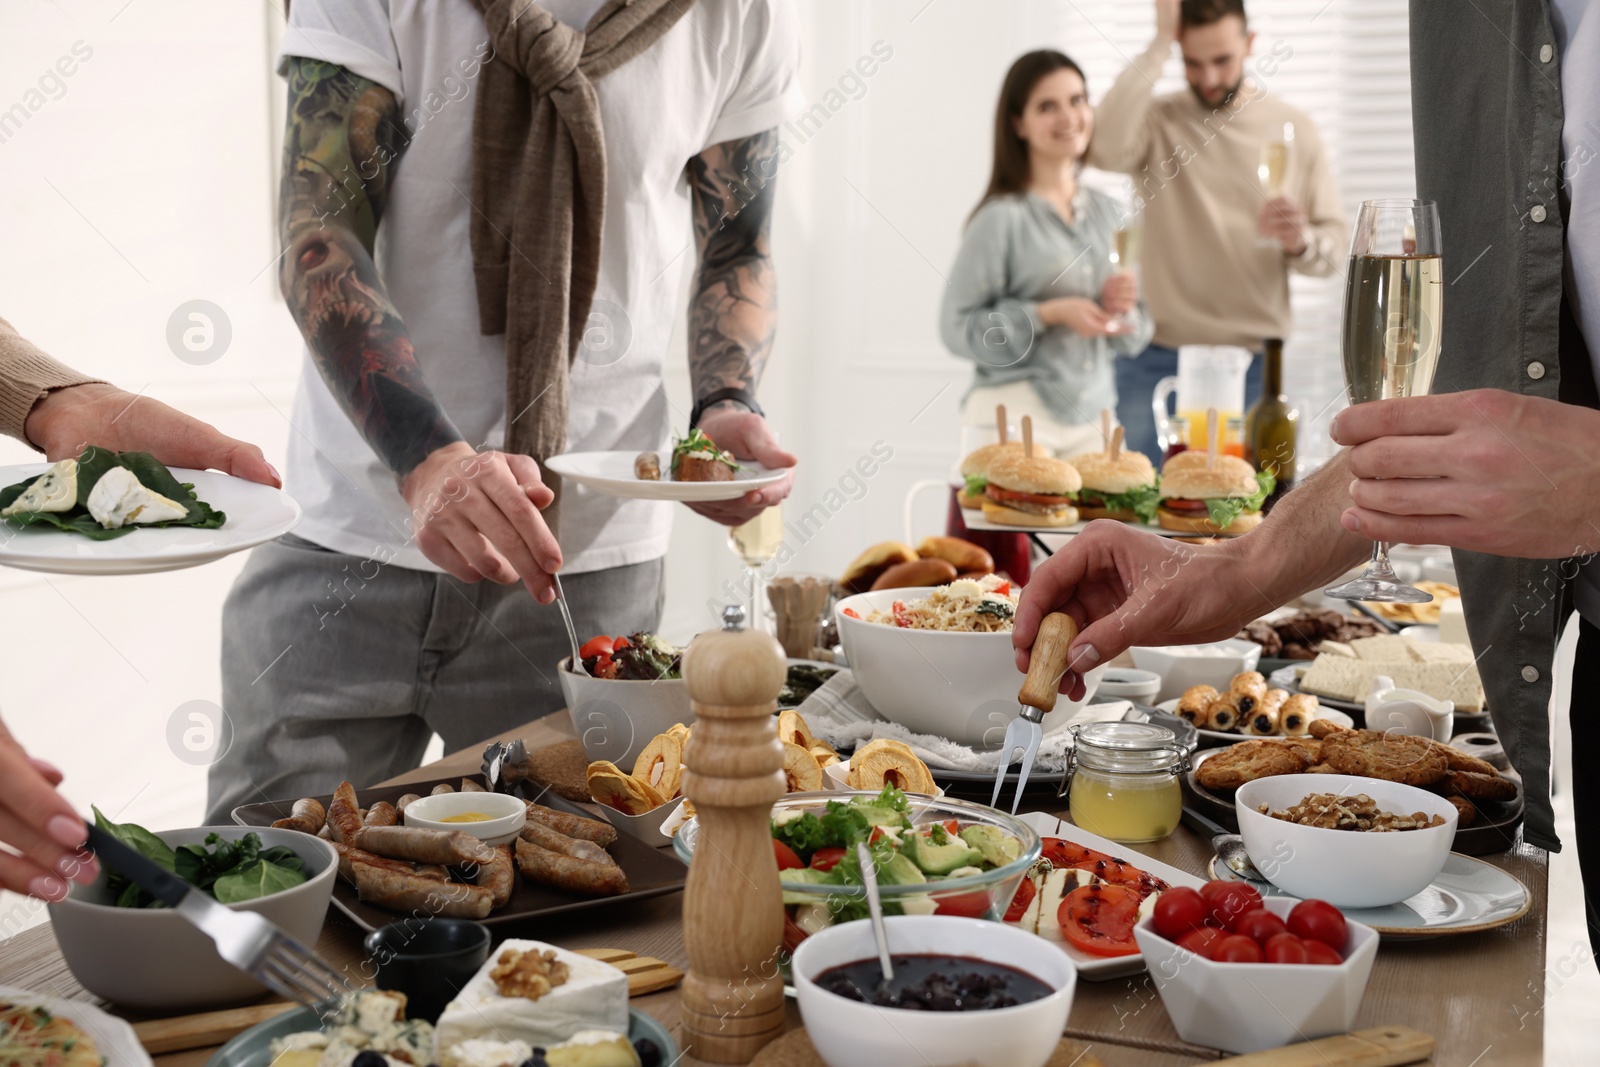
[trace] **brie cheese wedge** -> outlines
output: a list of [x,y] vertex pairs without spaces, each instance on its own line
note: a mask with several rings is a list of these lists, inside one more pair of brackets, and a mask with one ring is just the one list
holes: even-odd
[[187,508],[145,487],[129,469],[114,466],[97,481],[89,494],[86,505],[92,517],[107,529],[117,529],[129,524],[145,524],[183,519],[187,514]]
[[49,512],[56,513],[70,511],[77,501],[77,459],[65,459],[55,464],[44,474],[31,483],[15,501],[0,511],[0,515],[7,516],[26,512],[33,513]]

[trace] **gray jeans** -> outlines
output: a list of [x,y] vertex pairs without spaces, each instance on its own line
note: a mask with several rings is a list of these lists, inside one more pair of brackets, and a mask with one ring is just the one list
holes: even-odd
[[[231,809],[240,804],[329,794],[342,779],[363,787],[417,767],[433,732],[450,752],[563,707],[555,664],[570,652],[557,605],[539,606],[521,585],[465,584],[447,575],[406,569],[332,551],[291,535],[255,549],[223,608],[222,659],[223,712],[233,731],[229,749],[209,768],[207,824],[229,824]],[[580,638],[652,630],[659,624],[664,592],[662,559],[567,577],[562,580]]]

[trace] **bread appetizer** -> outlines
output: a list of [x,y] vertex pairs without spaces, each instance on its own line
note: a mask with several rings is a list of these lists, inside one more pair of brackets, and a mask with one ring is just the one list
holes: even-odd
[[634,462],[634,471],[637,479],[642,480],[659,481],[661,477],[660,461],[658,456],[653,450],[639,453]]
[[730,452],[721,449],[701,430],[697,427],[691,429],[686,437],[674,441],[671,470],[673,481],[733,481],[740,466]]

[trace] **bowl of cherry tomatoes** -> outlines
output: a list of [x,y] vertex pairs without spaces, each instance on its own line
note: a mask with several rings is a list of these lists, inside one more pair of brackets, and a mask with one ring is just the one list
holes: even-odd
[[1242,1054],[1351,1030],[1354,1025],[1375,957],[1379,936],[1371,927],[1348,919],[1325,901],[1262,896],[1253,886],[1242,882],[1212,881],[1199,889],[1175,888],[1161,894],[1152,913],[1135,927],[1134,935],[1175,1029],[1184,1040]]
[[586,674],[573,670],[569,656],[557,663],[558,678],[573,727],[589,761],[607,760],[628,771],[651,740],[676,724],[693,725],[695,718],[677,660],[682,651],[647,633],[615,636],[601,635],[587,640],[579,651]]

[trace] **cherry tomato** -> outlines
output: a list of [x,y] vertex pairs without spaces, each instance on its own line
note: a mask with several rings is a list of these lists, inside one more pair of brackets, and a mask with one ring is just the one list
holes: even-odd
[[852,608],[847,608],[849,607],[843,609],[842,614],[852,618],[859,619],[862,617]]
[[1324,901],[1314,899],[1303,901],[1296,905],[1290,913],[1287,924],[1289,931],[1304,939],[1321,942],[1341,952],[1348,936],[1346,919],[1338,909]]
[[1217,893],[1224,888],[1238,883],[1233,881],[1217,880],[1211,880],[1202,885],[1198,890],[1204,900],[1209,904]]
[[1206,959],[1213,959],[1218,945],[1227,935],[1215,928],[1208,927],[1189,930],[1178,939],[1177,944],[1192,953]]
[[812,856],[810,865],[813,869],[828,871],[833,869],[845,854],[845,849],[841,847],[823,847],[816,850]]
[[591,672],[596,678],[615,679],[619,670],[615,662],[609,655],[602,654],[597,659]]
[[630,647],[630,643],[625,636],[619,636],[614,639],[612,647],[613,654],[623,649]]
[[1220,926],[1232,930],[1234,922],[1245,913],[1261,907],[1261,896],[1253,887],[1240,883],[1234,883],[1226,887],[1215,891],[1209,899],[1212,919]]
[[942,825],[949,834],[956,835],[959,833],[960,827],[958,819],[949,819],[942,822]]
[[1261,947],[1251,938],[1237,934],[1228,934],[1220,937],[1210,958],[1217,962],[1230,963],[1262,963],[1264,958]]
[[1279,933],[1269,938],[1263,947],[1266,962],[1277,964],[1305,964],[1309,962],[1309,956],[1305,942],[1291,933]]
[[1094,884],[1073,890],[1065,897],[1059,907],[1057,919],[1066,941],[1092,955],[1109,957],[1135,954],[1139,951],[1132,932],[1139,918],[1138,911],[1141,899],[1135,892],[1119,886],[1103,884]]
[[797,853],[785,843],[774,838],[772,843],[777,864],[779,870],[796,869],[804,867]]
[[1303,943],[1308,956],[1307,963],[1317,965],[1339,965],[1344,961],[1338,950],[1319,940],[1304,939]]
[[936,914],[980,918],[987,916],[990,910],[990,896],[985,892],[979,890],[970,892],[944,895],[935,900]]
[[1184,887],[1167,890],[1156,901],[1153,912],[1152,923],[1157,933],[1172,941],[1179,941],[1185,933],[1202,927],[1208,914],[1207,904],[1196,890]]
[[585,660],[604,654],[610,655],[614,647],[612,637],[601,635],[592,638],[580,647],[579,658]]
[[1250,937],[1264,947],[1272,937],[1287,933],[1287,926],[1280,917],[1263,908],[1254,908],[1236,917],[1230,928],[1235,933]]
[[1032,880],[1024,877],[1003,917],[1005,922],[1014,923],[1020,921],[1037,894],[1037,888]]

